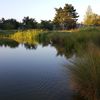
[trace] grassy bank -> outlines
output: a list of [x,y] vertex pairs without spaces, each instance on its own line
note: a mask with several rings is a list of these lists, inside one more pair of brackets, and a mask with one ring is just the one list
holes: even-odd
[[72,64],[68,66],[68,65],[65,66],[69,69],[71,77],[70,80],[71,84],[71,88],[77,93],[81,95],[84,99],[82,100],[99,100],[100,98],[100,48],[96,47],[94,44],[90,44],[92,45],[89,45],[86,52],[84,53],[83,54],[81,57],[77,57],[74,61],[71,61]]
[[44,34],[39,34],[39,37],[40,41],[38,42],[46,44],[50,44],[56,47],[57,48],[57,52],[60,47],[60,50],[58,51],[62,51],[61,50],[61,47],[63,51],[61,52],[67,52],[65,53],[71,54],[80,52],[81,54],[83,50],[85,53],[85,49],[86,49],[88,45],[92,43],[98,47],[100,47],[100,29],[98,28],[81,28],[83,29],[79,29],[74,31],[75,30],[67,31],[59,31],[47,32]]
[[5,33],[5,35],[15,33],[19,30],[0,30],[0,34],[4,35]]
[[16,30],[18,31],[12,30],[11,31],[5,30],[6,31],[3,30],[0,34],[0,38],[9,39],[13,40],[19,43],[26,43],[31,44],[35,42],[35,40],[36,42],[35,37],[42,32],[42,30]]
[[43,34],[46,35],[47,38],[52,40],[56,42],[64,41],[62,42],[66,44],[70,43],[68,44],[72,43],[77,44],[77,43],[81,44],[91,42],[95,43],[96,45],[100,45],[100,29],[98,28],[84,28],[77,30],[73,31],[75,30],[69,31],[62,31],[64,32],[59,31],[49,32],[47,34]]
[[98,27],[92,28],[94,27],[85,27],[87,28],[83,28],[74,30],[65,31],[67,30],[61,31],[51,31],[35,30],[23,30],[17,31],[14,33],[15,29],[14,32],[12,29],[12,33],[10,30],[7,34],[6,32],[8,31],[3,32],[5,33],[0,34],[0,38],[6,38],[11,39],[19,43],[26,43],[30,45],[35,43],[35,44],[39,43],[43,45],[44,46],[50,44],[56,48],[58,52],[58,54],[65,55],[67,56],[70,55],[69,57],[74,54],[77,53],[82,53],[82,50],[84,53],[88,45],[92,43],[93,44],[97,46],[98,47],[100,47],[100,28]]

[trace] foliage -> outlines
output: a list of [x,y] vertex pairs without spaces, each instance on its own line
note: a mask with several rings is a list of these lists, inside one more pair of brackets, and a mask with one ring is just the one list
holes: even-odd
[[23,43],[30,44],[37,44],[38,42],[36,40],[36,36],[41,32],[43,31],[41,30],[28,30],[26,31],[21,31],[14,33],[16,34],[11,34],[9,37],[9,38],[14,40],[18,42],[19,43],[25,44]]
[[8,35],[1,34],[0,37],[2,38],[6,38],[14,40],[18,42],[18,43],[32,45],[40,43],[41,44],[44,46],[49,45],[49,44],[53,46],[57,49],[57,55],[65,55],[67,58],[72,56],[72,55],[76,53],[77,54],[81,52],[79,51],[85,50],[88,44],[88,43],[92,43],[99,47],[100,47],[100,29],[99,27],[95,28],[85,27],[87,28],[78,29],[80,30],[64,31],[65,32],[61,31],[49,31],[35,30],[19,31],[12,34],[6,34]]
[[4,35],[16,33],[18,30],[0,30],[0,34]]
[[[26,30],[24,31],[15,31],[17,32],[12,31],[14,32],[10,34],[11,31],[10,30],[9,34],[0,34],[0,38],[1,42],[0,41],[1,45],[0,43],[1,47],[2,45],[6,46],[6,45],[10,47],[12,46],[12,47],[16,46],[15,47],[19,46],[15,44],[22,44],[28,49],[36,49],[36,47],[38,43],[37,39],[37,35],[41,33],[43,31],[41,30]],[[8,44],[7,42],[8,40]]]
[[41,23],[39,23],[33,18],[29,18],[28,16],[23,18],[22,21],[23,22],[19,22],[15,20],[17,19],[9,19],[5,20],[3,17],[0,21],[0,29],[3,30],[8,30],[19,29],[23,30],[21,29],[28,29],[26,30],[31,29],[42,29],[47,30],[62,29],[68,29],[75,28],[76,26],[76,24],[78,16],[76,12],[76,8],[75,10],[74,7],[70,4],[65,4],[65,5],[62,9],[61,7],[59,8],[55,8],[56,12],[56,14],[53,21],[49,20],[41,20]]
[[37,23],[35,19],[27,17],[24,17],[22,25],[24,26],[21,26],[25,29],[36,29],[37,27]]
[[55,25],[59,26],[63,29],[68,29],[75,28],[76,27],[76,23],[78,16],[76,12],[76,8],[75,10],[74,7],[70,4],[65,4],[64,8],[59,7],[61,8],[55,8],[56,12],[56,14],[54,20]]
[[77,30],[70,32],[65,31],[63,32],[59,31],[47,32],[43,34],[39,34],[39,43],[43,44],[43,46],[50,44],[56,48],[57,50],[57,55],[61,55],[61,56],[63,55],[67,57],[68,58],[72,56],[74,54],[78,54],[82,53],[83,55],[83,53],[79,51],[86,50],[86,48],[88,44],[88,43],[92,43],[99,47],[100,47],[100,29],[98,28],[82,28],[82,29],[75,31]]
[[71,75],[71,79],[72,89],[73,89],[82,96],[88,99],[85,100],[99,100],[100,96],[100,48],[99,48],[92,44],[89,44],[88,48],[87,46],[87,52],[84,52],[84,55],[80,56],[82,57],[76,58],[76,60],[70,62],[72,63],[68,68],[70,71]]
[[18,47],[19,43],[11,39],[5,38],[1,38],[0,41],[0,46],[6,46],[4,47],[10,46],[8,47],[13,48]]
[[100,15],[93,13],[92,10],[91,6],[88,6],[84,20],[84,24],[87,25],[100,25]]
[[0,21],[0,28],[4,30],[7,30],[18,29],[19,25],[19,21],[18,23],[15,19],[9,19],[5,20],[3,17]]
[[52,30],[53,30],[53,24],[51,20],[47,21],[48,20],[41,20],[40,27],[41,29]]

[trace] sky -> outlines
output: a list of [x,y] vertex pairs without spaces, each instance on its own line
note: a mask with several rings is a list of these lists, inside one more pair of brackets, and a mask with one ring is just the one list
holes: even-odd
[[66,3],[71,4],[74,6],[79,15],[80,16],[78,21],[81,22],[83,19],[88,6],[89,5],[91,5],[93,12],[98,13],[96,14],[100,14],[100,0],[0,0],[0,20],[3,16],[6,19],[11,18],[18,19],[16,20],[20,21],[24,18],[22,17],[28,16],[32,18],[35,18],[39,23],[41,19],[42,20],[53,20],[53,19],[55,15],[55,10],[54,8],[64,7],[64,6]]

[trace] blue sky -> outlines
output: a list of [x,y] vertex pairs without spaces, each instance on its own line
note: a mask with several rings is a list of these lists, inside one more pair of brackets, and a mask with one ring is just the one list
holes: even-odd
[[91,6],[94,12],[98,13],[99,15],[100,13],[100,0],[0,0],[0,18],[4,17],[4,18],[8,19],[9,18],[14,18],[20,21],[21,21],[24,16],[28,16],[34,18],[38,21],[42,20],[40,19],[47,20],[51,19],[52,20],[54,18],[55,12],[54,8],[59,8],[60,6],[62,7],[66,4],[64,3],[72,4],[75,8],[79,14],[80,18],[79,17],[79,22],[82,21],[83,18],[86,11],[88,5],[92,5]]

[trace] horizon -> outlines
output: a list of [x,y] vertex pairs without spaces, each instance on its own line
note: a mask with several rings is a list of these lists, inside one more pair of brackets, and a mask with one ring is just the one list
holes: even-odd
[[94,12],[98,14],[100,14],[100,10],[99,12],[100,7],[100,5],[99,7],[100,2],[99,0],[95,1],[87,0],[88,1],[84,0],[85,1],[77,0],[78,1],[74,0],[64,0],[60,1],[56,0],[52,1],[48,0],[49,1],[45,0],[43,0],[41,1],[43,2],[39,2],[42,0],[26,0],[27,1],[23,0],[19,1],[20,0],[16,0],[12,1],[14,0],[9,1],[5,0],[0,0],[1,1],[0,6],[0,10],[1,14],[0,15],[0,19],[2,18],[9,19],[13,18],[19,21],[22,21],[23,18],[29,16],[30,18],[34,18],[37,22],[40,22],[42,20],[53,20],[53,19],[55,15],[55,10],[54,8],[64,7],[65,4],[72,4],[76,10],[76,11],[78,14],[79,15],[78,22],[82,22],[84,18],[85,13],[87,9],[88,5],[90,5],[93,11]]

